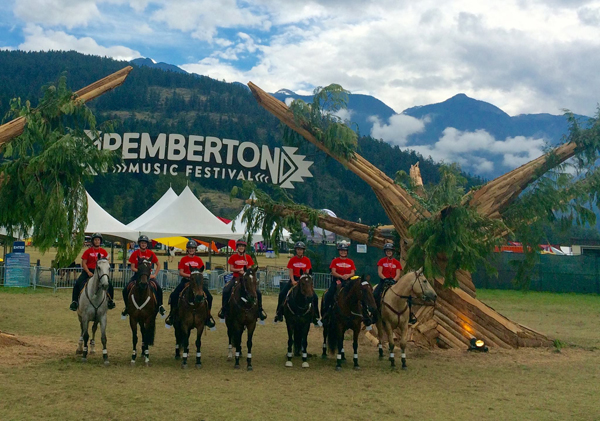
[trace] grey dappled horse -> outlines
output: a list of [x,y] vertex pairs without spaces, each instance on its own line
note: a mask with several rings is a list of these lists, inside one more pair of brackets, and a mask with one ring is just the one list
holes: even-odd
[[106,345],[107,341],[106,333],[108,302],[107,290],[109,285],[110,267],[109,262],[105,257],[97,260],[97,266],[93,275],[87,282],[79,297],[78,317],[80,322],[81,330],[77,354],[82,354],[82,362],[86,362],[88,353],[89,327],[89,323],[93,321],[92,332],[92,337],[90,343],[90,353],[95,353],[95,334],[99,322],[101,329],[101,338],[103,349],[103,358],[105,366],[109,364]]

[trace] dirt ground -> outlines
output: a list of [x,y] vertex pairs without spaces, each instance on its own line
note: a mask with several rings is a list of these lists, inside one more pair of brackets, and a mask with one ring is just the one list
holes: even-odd
[[[335,359],[310,358],[310,368],[302,369],[297,358],[293,368],[284,367],[287,336],[284,324],[271,324],[276,302],[276,296],[265,296],[265,307],[270,316],[267,325],[257,327],[253,351],[254,372],[236,371],[226,359],[226,332],[223,324],[217,324],[217,331],[204,334],[202,351],[203,368],[183,371],[173,357],[173,330],[165,330],[163,319],[157,319],[157,341],[149,352],[153,367],[130,367],[131,335],[128,322],[120,320],[121,301],[109,314],[108,337],[109,368],[103,368],[100,350],[84,364],[74,355],[79,334],[76,315],[68,310],[70,291],[51,292],[0,289],[0,364],[0,419],[165,419],[182,418],[200,420],[343,419],[358,420],[387,419],[454,420],[473,418],[495,420],[596,420],[600,419],[598,395],[600,380],[600,297],[570,294],[522,293],[507,291],[479,291],[479,297],[504,314],[561,341],[558,348],[546,349],[492,350],[485,354],[455,351],[408,349],[408,371],[391,371],[387,361],[378,361],[376,349],[366,339],[360,340],[359,357],[362,369],[355,372],[348,363],[341,373],[334,370]],[[312,329],[309,340],[309,353],[321,354],[321,329]]]

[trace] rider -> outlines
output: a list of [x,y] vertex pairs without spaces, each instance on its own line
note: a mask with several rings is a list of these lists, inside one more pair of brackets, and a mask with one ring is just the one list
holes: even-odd
[[156,255],[152,250],[148,249],[149,241],[148,237],[145,235],[141,235],[138,240],[139,249],[133,252],[129,259],[130,268],[134,273],[128,284],[123,290],[123,297],[125,304],[125,308],[122,313],[122,317],[128,314],[127,309],[128,296],[130,289],[137,280],[138,273],[138,258],[144,258],[150,260],[155,266],[154,272],[150,274],[150,280],[154,280],[153,284],[156,288],[156,298],[161,316],[165,314],[165,310],[163,306],[163,292],[161,287],[156,281],[156,275],[160,270],[160,263]]
[[355,275],[356,268],[354,262],[348,257],[348,245],[345,243],[339,243],[337,247],[339,257],[333,259],[330,265],[330,268],[332,276],[332,280],[329,288],[323,296],[321,314],[324,318],[332,305],[337,285],[341,285],[348,279],[349,279]]
[[[236,242],[237,253],[235,253],[229,258],[228,263],[233,273],[233,279],[224,286],[222,294],[222,307],[218,315],[219,318],[223,319],[227,316],[228,306],[227,304],[229,301],[232,289],[238,278],[242,277],[246,269],[253,266],[254,262],[251,256],[245,253],[247,243],[241,239]],[[262,307],[262,295],[257,285],[257,297],[259,309],[259,316],[260,320],[266,320],[266,315]]]
[[[383,248],[386,257],[380,259],[377,264],[378,268],[378,274],[380,279],[379,283],[376,287],[373,294],[378,307],[382,304],[380,303],[383,292],[386,285],[393,285],[399,281],[402,269],[403,269],[401,264],[397,259],[393,258],[394,248],[393,243],[386,243]],[[409,318],[409,323],[414,324],[417,320],[412,311],[411,310]]]
[[[283,303],[292,286],[295,286],[298,282],[301,275],[300,270],[304,273],[312,273],[312,265],[310,259],[304,255],[306,248],[305,244],[299,240],[295,245],[294,248],[296,255],[291,258],[290,259],[287,266],[289,273],[290,280],[279,293],[278,304],[274,322],[279,322],[283,320]],[[318,300],[316,293],[313,294],[313,305],[315,312],[313,323],[317,324],[319,319]]]
[[[198,256],[196,254],[198,244],[193,240],[189,240],[186,245],[186,250],[187,254],[180,261],[178,267],[181,278],[181,282],[169,296],[170,312],[165,322],[168,326],[173,324],[173,318],[177,311],[179,296],[190,279],[191,271],[191,267],[203,273],[205,268],[203,260]],[[212,307],[213,297],[209,291],[206,284],[203,283],[203,289],[208,302],[208,316],[204,324],[210,328],[215,327],[215,323],[210,313]]]
[[[96,267],[98,258],[108,258],[108,254],[106,250],[100,246],[103,240],[102,234],[94,233],[91,238],[92,246],[85,250],[82,256],[82,271],[73,288],[72,297],[72,302],[70,306],[71,310],[76,311],[78,308],[78,302],[80,293],[88,279],[92,277]],[[107,304],[109,309],[115,308],[115,304],[113,300],[114,289],[109,277],[109,286],[107,292],[108,300]]]

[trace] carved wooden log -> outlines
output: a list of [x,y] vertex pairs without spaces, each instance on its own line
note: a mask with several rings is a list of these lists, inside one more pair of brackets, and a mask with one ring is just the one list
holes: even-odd
[[[79,90],[73,94],[73,101],[80,101],[87,102],[121,85],[133,68],[130,65],[120,70]],[[25,127],[26,121],[24,117],[20,117],[0,126],[0,145],[21,134]]]

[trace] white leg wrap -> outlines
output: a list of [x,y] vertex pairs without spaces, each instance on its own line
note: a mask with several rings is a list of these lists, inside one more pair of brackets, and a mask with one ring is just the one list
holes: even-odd
[[357,359],[358,358],[358,354],[354,354],[353,357],[353,358]]
[[307,358],[307,353],[303,353],[302,356],[303,358]]
[[246,355],[248,356],[246,357],[251,359],[252,358],[252,354],[250,353],[249,353]]
[[343,347],[341,350],[341,353],[345,353],[345,351]]
[[133,350],[132,353],[132,355],[137,355],[136,350]]
[[200,358],[201,356],[201,352],[197,352],[196,355],[196,357]]
[[230,343],[228,346],[229,351],[230,350],[232,349],[232,345]]
[[290,352],[288,352],[287,355],[288,358],[290,358],[294,355]]
[[390,358],[395,358],[395,354],[393,352],[391,353],[390,354]]
[[378,348],[380,349],[384,348],[382,346],[382,344],[378,344]]
[[337,359],[340,360],[341,360],[342,357],[341,354],[338,353],[337,355]]
[[86,352],[88,351],[88,347],[87,346],[82,349]]
[[181,347],[177,344],[176,343],[175,349],[179,349]]
[[323,349],[326,349],[327,347],[327,346],[324,342],[323,344]]
[[144,351],[145,355],[149,355],[149,350],[147,349]]
[[186,353],[184,352],[182,356],[184,357],[182,358],[187,358],[188,357],[188,353]]
[[401,356],[401,358],[406,358],[406,354],[404,353],[402,353]]
[[240,355],[239,351],[238,353],[237,351],[235,354],[236,357],[239,357]]
[[135,359],[134,361],[132,358],[131,363],[135,364]]
[[107,349],[103,349],[102,353],[105,355],[107,354]]

